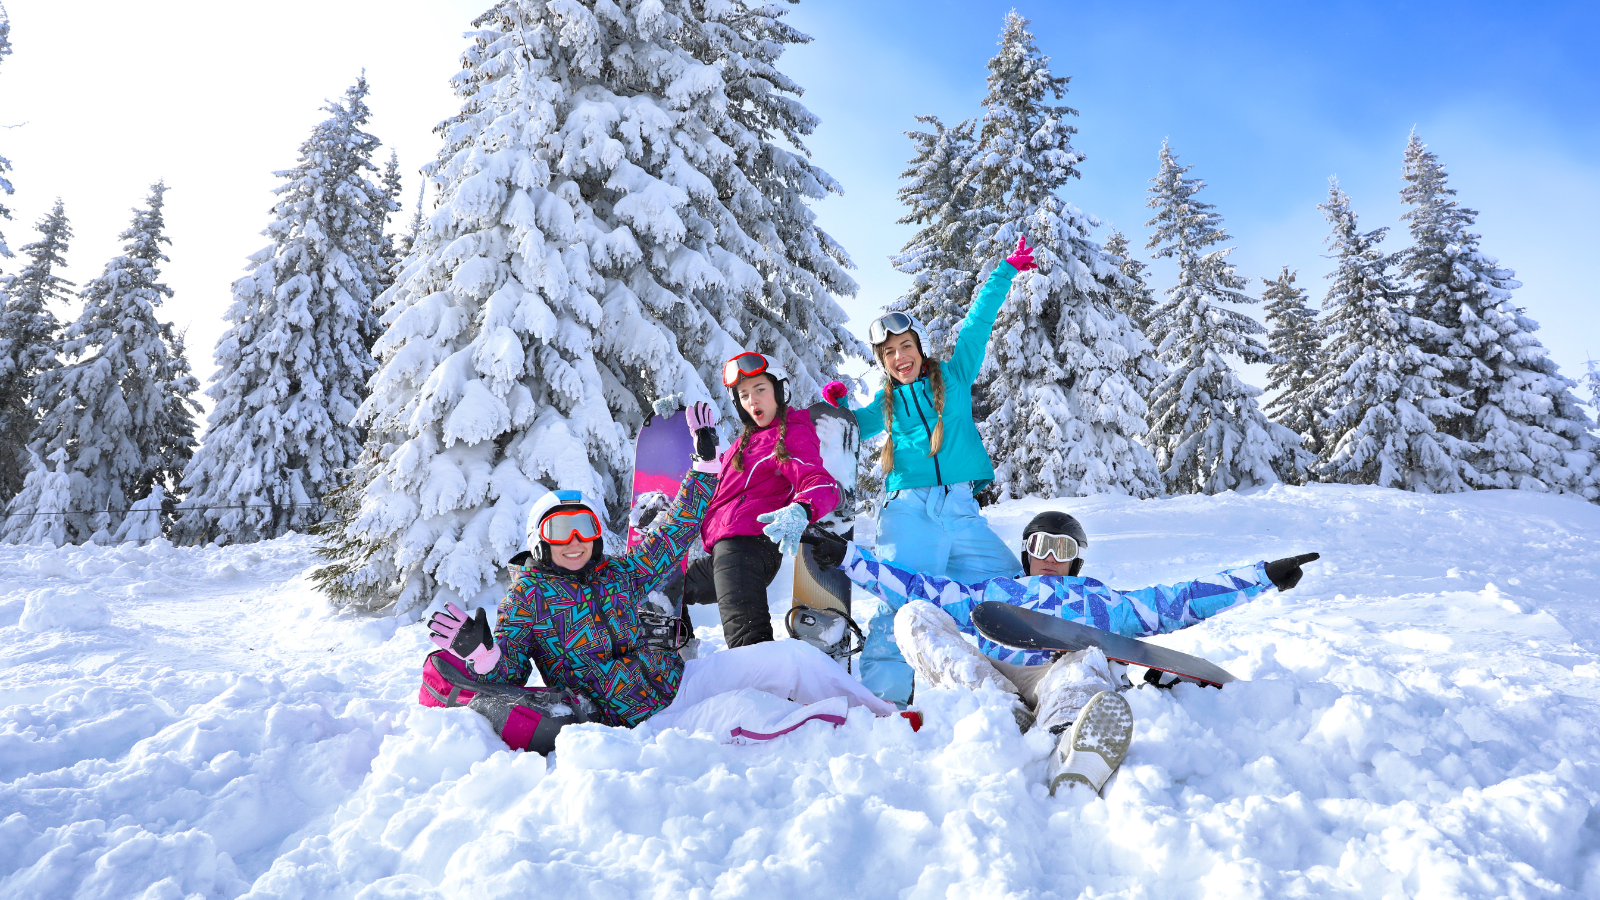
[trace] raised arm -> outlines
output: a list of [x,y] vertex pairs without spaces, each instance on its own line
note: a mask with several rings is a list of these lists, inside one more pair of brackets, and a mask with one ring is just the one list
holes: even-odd
[[672,566],[679,563],[697,534],[718,479],[718,475],[692,470],[686,476],[675,499],[644,531],[638,544],[617,557],[616,565],[628,570],[634,581],[637,600],[641,600],[664,581]]

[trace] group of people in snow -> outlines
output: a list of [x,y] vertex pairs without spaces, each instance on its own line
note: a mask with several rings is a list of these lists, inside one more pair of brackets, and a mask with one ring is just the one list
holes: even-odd
[[[728,361],[722,374],[744,427],[719,457],[714,412],[703,402],[688,409],[695,459],[675,499],[628,552],[606,556],[600,518],[579,491],[553,490],[533,506],[528,519],[528,549],[511,560],[511,584],[492,627],[481,609],[471,618],[451,604],[429,622],[434,641],[452,657],[447,673],[502,733],[518,721],[517,745],[548,752],[560,727],[573,722],[703,728],[730,740],[766,740],[814,718],[840,722],[852,706],[891,716],[911,703],[915,684],[997,688],[1014,696],[1017,723],[1060,735],[1049,765],[1050,787],[1082,783],[1098,792],[1125,756],[1132,734],[1132,715],[1120,692],[1128,683],[1096,647],[1056,656],[1018,651],[982,640],[969,615],[980,599],[998,599],[1135,637],[1178,629],[1300,579],[1296,561],[1263,562],[1192,582],[1122,593],[1080,574],[1089,537],[1074,518],[1058,511],[1041,514],[1026,528],[1020,558],[989,526],[973,497],[995,474],[972,417],[971,392],[998,312],[1016,275],[1036,267],[1025,239],[994,271],[969,309],[950,360],[930,359],[926,334],[914,318],[895,311],[872,321],[867,336],[886,381],[872,401],[853,410],[864,440],[884,432],[885,503],[879,515],[875,551],[807,526],[833,511],[842,496],[822,460],[817,429],[805,409],[793,407],[786,370],[762,353],[743,353]],[[804,539],[823,565],[839,566],[876,599],[867,619],[859,682],[834,659],[800,640],[774,641],[766,593],[786,554],[795,554]],[[684,601],[719,605],[728,649],[685,661],[677,651],[675,623],[657,615],[645,599],[668,579],[697,537],[709,555],[688,567]],[[823,389],[828,403],[844,408],[848,389],[837,381]],[[536,665],[546,688],[519,694],[503,688],[524,685]]]

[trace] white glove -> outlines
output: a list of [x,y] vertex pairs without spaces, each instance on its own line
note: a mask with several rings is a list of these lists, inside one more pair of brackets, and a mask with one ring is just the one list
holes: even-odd
[[757,516],[757,521],[768,523],[763,530],[765,535],[778,544],[779,551],[786,555],[795,555],[799,550],[800,538],[810,521],[810,514],[805,505],[797,501],[778,510]]
[[657,417],[667,418],[673,415],[682,405],[683,393],[676,393],[657,399],[652,405],[652,410]]

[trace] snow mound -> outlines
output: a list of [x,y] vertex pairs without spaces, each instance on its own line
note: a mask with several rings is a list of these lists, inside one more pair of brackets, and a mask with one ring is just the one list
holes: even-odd
[[35,633],[56,629],[84,630],[99,628],[108,616],[109,610],[104,598],[93,589],[69,588],[61,590],[40,590],[28,594],[18,625],[22,630]]
[[[0,897],[430,898],[559,896],[1130,897],[1318,896],[1583,897],[1600,893],[1600,507],[1567,498],[1505,492],[1430,497],[1369,488],[1280,486],[1252,493],[1142,501],[1106,497],[1010,503],[986,512],[1009,541],[1040,508],[1066,508],[1091,532],[1087,571],[1119,587],[1176,581],[1258,559],[1321,550],[1301,585],[1159,640],[1217,662],[1241,679],[1223,689],[1129,690],[1136,731],[1127,761],[1099,797],[1074,789],[1051,798],[1042,783],[1051,737],[1017,732],[1006,695],[993,691],[919,690],[924,729],[852,709],[837,729],[813,722],[763,746],[733,746],[681,729],[579,727],[563,735],[552,758],[508,752],[475,712],[419,708],[415,701],[426,630],[332,611],[301,576],[314,561],[304,537],[233,548],[0,547]],[[108,598],[104,628],[25,631],[19,620],[33,595],[92,590]],[[700,636],[719,646],[721,631],[702,616]]]

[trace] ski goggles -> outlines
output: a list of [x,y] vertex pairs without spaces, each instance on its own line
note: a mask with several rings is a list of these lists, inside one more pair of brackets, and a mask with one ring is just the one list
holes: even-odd
[[571,543],[574,539],[587,542],[595,540],[601,535],[601,527],[597,517],[592,511],[585,509],[553,512],[541,521],[539,527],[539,537],[550,544],[563,545]]
[[1041,560],[1052,557],[1059,562],[1069,562],[1079,557],[1081,548],[1077,540],[1068,535],[1035,532],[1028,537],[1024,546],[1028,555]]
[[869,324],[867,332],[870,344],[875,346],[887,340],[889,336],[902,334],[913,328],[915,323],[911,316],[900,312],[892,312],[879,317]]
[[764,355],[754,352],[744,352],[730,359],[724,364],[723,373],[723,383],[725,387],[732,388],[743,378],[761,374],[767,371],[770,365],[769,361]]

